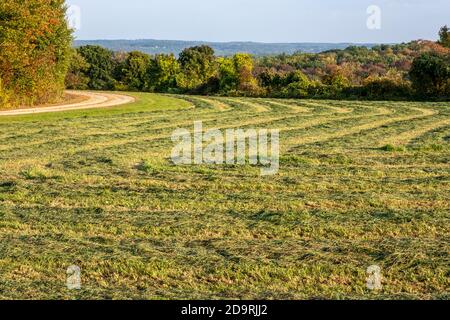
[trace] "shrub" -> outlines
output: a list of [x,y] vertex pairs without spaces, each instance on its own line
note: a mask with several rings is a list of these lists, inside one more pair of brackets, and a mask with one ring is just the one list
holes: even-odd
[[411,87],[409,83],[405,81],[398,81],[385,77],[368,77],[364,82],[360,94],[364,97],[370,99],[380,99],[382,100],[399,99],[411,96]]
[[422,98],[440,97],[445,96],[449,78],[450,78],[450,55],[442,55],[434,53],[425,53],[417,57],[413,62],[412,67],[409,73],[412,83],[417,95]]
[[72,50],[71,61],[68,72],[66,76],[65,83],[67,89],[72,89],[81,90],[88,89],[90,79],[86,74],[88,71],[90,66],[86,61],[83,56],[80,55],[77,50]]
[[397,147],[393,145],[389,144],[386,145],[380,148],[380,150],[388,152],[402,152],[406,150],[405,147],[401,146]]
[[282,95],[287,98],[304,98],[308,97],[309,91],[311,85],[310,81],[306,75],[300,71],[296,71],[289,74],[287,76],[284,80],[284,87],[282,90]]

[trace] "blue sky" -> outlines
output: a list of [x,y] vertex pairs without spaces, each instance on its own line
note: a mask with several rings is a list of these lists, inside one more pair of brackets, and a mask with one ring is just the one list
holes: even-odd
[[[416,39],[436,39],[438,30],[444,24],[450,24],[450,0],[126,0],[68,0],[67,4],[76,5],[81,8],[81,28],[76,33],[77,39],[159,39],[182,40],[227,41],[290,42],[381,42],[388,43],[408,41]],[[367,28],[367,8],[371,5],[377,5],[381,10],[381,30],[371,30]]]

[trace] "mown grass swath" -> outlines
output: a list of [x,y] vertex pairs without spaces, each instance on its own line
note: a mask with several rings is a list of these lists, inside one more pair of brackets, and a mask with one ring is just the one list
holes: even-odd
[[[450,103],[362,102],[168,96],[135,93],[138,101],[132,105],[100,110],[71,111],[66,113],[0,118],[0,298],[134,298],[157,299],[180,298],[274,298],[278,299],[321,298],[448,298],[449,192],[450,125],[449,121]],[[203,120],[205,128],[279,128],[281,132],[281,169],[277,176],[261,177],[256,166],[175,166],[170,162],[172,130],[181,127],[191,129],[194,120]],[[380,265],[384,276],[383,291],[377,292],[366,289],[366,270],[369,265]],[[72,264],[82,268],[82,291],[73,292],[65,288],[66,270]]]

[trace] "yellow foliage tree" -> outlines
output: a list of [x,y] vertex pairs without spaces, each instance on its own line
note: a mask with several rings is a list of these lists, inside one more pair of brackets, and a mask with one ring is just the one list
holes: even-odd
[[63,93],[65,76],[67,72],[70,56],[70,50],[72,39],[71,31],[66,20],[66,9],[64,0],[1,0],[0,5],[0,77],[3,83],[3,92],[10,92],[9,101],[2,101],[3,104],[10,103],[14,105],[22,104],[29,105],[56,101]]

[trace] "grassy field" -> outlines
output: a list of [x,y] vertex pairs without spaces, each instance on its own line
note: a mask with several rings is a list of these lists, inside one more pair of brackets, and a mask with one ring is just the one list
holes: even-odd
[[[449,298],[450,192],[450,103],[363,102],[158,96],[151,94],[133,94],[139,99],[135,104],[115,108],[0,118],[0,298],[51,299],[107,299],[238,298],[277,299],[337,298],[373,299],[412,298],[416,299]],[[279,128],[281,132],[281,168],[278,175],[261,177],[257,166],[174,166],[169,159],[173,145],[170,137],[175,128],[192,128],[194,120],[203,120],[206,128]],[[375,292],[366,288],[366,270],[371,265],[380,265],[383,276],[383,290]],[[72,264],[82,268],[82,291],[69,291],[66,286],[66,270]]]

